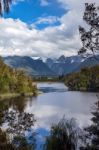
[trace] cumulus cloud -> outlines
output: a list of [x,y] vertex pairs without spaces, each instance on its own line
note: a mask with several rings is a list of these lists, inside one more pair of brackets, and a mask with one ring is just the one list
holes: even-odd
[[[59,18],[55,17],[51,17],[39,18],[37,22],[35,23],[30,27],[25,23],[18,19],[16,20],[10,18],[8,19],[1,19],[0,22],[0,55],[21,55],[21,56],[25,55],[33,57],[33,56],[38,57],[36,56],[43,57],[57,57],[63,54],[67,56],[73,55],[77,54],[78,49],[81,47],[81,43],[78,30],[78,25],[82,25],[85,26],[85,25],[82,19],[84,8],[84,4],[87,0],[76,0],[76,4],[74,0],[57,0],[60,4],[60,6],[66,8],[66,10],[68,6],[69,11],[65,13],[62,17]],[[36,24],[45,23],[47,23],[52,24],[52,23],[57,21],[61,22],[59,26],[49,26],[41,30],[40,30],[36,28]],[[99,0],[95,0],[96,3],[99,4]],[[89,0],[89,2],[93,2],[93,0]]]
[[48,6],[50,3],[49,4],[48,0],[41,0],[40,2],[41,6]]
[[49,24],[50,25],[55,23],[61,20],[57,17],[55,16],[47,16],[45,17],[39,17],[35,23],[33,25],[43,24],[41,23],[45,24]]
[[71,43],[69,40],[66,36],[64,32],[64,26],[61,25],[56,27],[48,27],[42,30],[38,30],[35,28],[30,29],[26,24],[19,20],[14,20],[10,18],[11,19],[1,19],[0,24],[0,54],[3,55],[21,55],[38,56],[45,57],[49,56],[53,57],[58,56],[62,54],[66,54],[73,53],[73,50],[75,49],[72,48],[74,44],[74,38],[76,42],[77,44],[76,37],[72,37]]

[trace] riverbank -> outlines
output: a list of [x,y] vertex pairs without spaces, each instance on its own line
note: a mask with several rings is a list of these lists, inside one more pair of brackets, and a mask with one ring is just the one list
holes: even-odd
[[22,96],[27,97],[38,96],[36,95],[42,94],[42,92],[38,90],[36,91],[34,92],[36,93],[29,92],[31,93],[8,93],[0,94],[0,100],[10,99],[15,98]]

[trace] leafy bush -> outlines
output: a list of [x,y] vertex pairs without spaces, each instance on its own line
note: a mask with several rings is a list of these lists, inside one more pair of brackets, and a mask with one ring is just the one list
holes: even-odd
[[77,150],[78,142],[79,135],[78,133],[78,129],[77,127],[74,119],[72,119],[69,121],[64,118],[58,123],[59,124],[54,125],[51,127],[50,136],[46,137],[46,142],[44,146],[44,149],[47,150]]

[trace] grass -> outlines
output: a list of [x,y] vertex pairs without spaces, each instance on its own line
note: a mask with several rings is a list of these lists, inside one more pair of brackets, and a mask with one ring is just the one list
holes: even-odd
[[14,98],[22,96],[28,97],[33,96],[33,93],[26,93],[22,94],[18,93],[3,93],[5,94],[0,94],[0,100],[2,100]]
[[26,93],[6,93],[0,94],[0,100],[2,100],[14,98],[22,96],[27,97],[28,97],[34,96],[44,93],[38,90],[36,91],[35,92],[35,93],[30,92]]
[[5,94],[0,94],[0,100],[8,99],[18,97],[21,95],[18,93],[3,93]]

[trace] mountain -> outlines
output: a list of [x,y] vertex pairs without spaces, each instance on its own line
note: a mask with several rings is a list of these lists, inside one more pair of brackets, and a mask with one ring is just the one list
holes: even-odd
[[63,63],[65,62],[66,58],[63,54],[62,56],[60,56],[57,60],[58,62]]
[[50,67],[48,68],[51,68],[54,62],[54,60],[50,58],[47,58],[46,60],[46,64]]
[[58,75],[56,76],[69,74],[75,72],[76,72],[82,69],[82,68],[96,66],[94,65],[99,65],[99,54],[96,59],[91,56],[89,57],[88,58],[77,55],[76,56],[66,57],[63,55],[56,59],[48,58],[47,57],[46,61],[43,61],[42,58],[39,58],[35,59],[30,57],[24,56],[23,57],[19,56],[11,56],[5,57],[3,58],[5,63],[9,66],[16,69],[20,69],[25,71],[28,75],[37,76],[53,76]]
[[25,56],[24,57],[18,56],[7,56],[9,57],[4,57],[3,59],[5,63],[6,64],[12,68],[24,70],[28,75],[33,75],[42,76],[46,76],[55,75],[55,73],[44,63],[41,59],[37,59],[35,60],[29,57]]
[[92,67],[96,65],[99,65],[99,55],[95,57],[90,57],[84,60],[74,71],[78,71],[82,69],[80,68],[91,67]]
[[46,63],[52,71],[53,71],[58,75],[64,75],[69,74],[73,72],[76,72],[80,70],[85,67],[91,67],[97,65],[99,65],[99,61],[97,60],[99,60],[99,56],[98,55],[96,60],[93,56],[92,58],[92,56],[87,58],[85,57],[79,56],[79,55],[68,57],[66,57],[63,55],[61,56],[57,59],[52,59],[48,58],[46,61]]
[[46,63],[49,67],[49,69],[50,67],[52,71],[53,70],[56,74],[61,75],[67,74],[70,73],[78,67],[81,63],[82,61],[83,63],[83,58],[80,56],[76,56],[66,57],[62,55],[62,56],[57,59],[57,60],[48,59],[47,58]]

